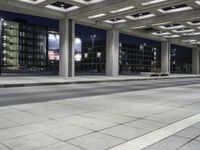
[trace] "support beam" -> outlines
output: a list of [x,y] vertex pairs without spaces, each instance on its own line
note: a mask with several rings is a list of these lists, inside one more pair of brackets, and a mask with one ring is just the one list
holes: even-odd
[[199,54],[199,49],[198,48],[194,48],[192,52],[192,73],[195,74],[199,74],[199,69],[200,65],[199,67],[200,60],[199,62],[200,57],[199,59],[200,55]]
[[60,20],[59,28],[60,36],[60,53],[59,70],[59,75],[65,77],[73,77],[74,75],[74,48],[75,30],[75,24],[73,20],[67,19],[62,19],[64,20]]
[[166,73],[170,73],[170,62],[171,58],[170,60],[171,47],[171,43],[168,41],[164,41],[166,42],[162,42],[161,51],[161,72]]
[[107,30],[107,35],[106,56],[106,75],[109,76],[114,76],[112,77],[118,76],[119,71],[118,67],[119,69],[119,31],[114,29],[110,29],[112,30]]

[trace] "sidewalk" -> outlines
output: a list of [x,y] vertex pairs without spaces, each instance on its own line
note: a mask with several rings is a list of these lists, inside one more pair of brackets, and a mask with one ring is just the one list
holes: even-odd
[[139,75],[125,75],[116,77],[100,76],[83,76],[69,77],[49,76],[0,76],[0,88],[5,87],[14,87],[29,86],[48,85],[52,85],[69,84],[73,84],[90,83],[109,82],[129,81],[148,80],[167,79],[186,78],[199,78],[200,76],[200,75],[188,74],[173,74],[169,76],[159,77],[151,77]]
[[200,94],[199,92],[200,84],[187,86],[173,87],[165,88],[114,94],[76,98],[70,99],[65,99],[48,102],[33,103],[9,106],[5,107],[0,107],[0,150],[87,150],[172,150],[199,150],[200,144]]

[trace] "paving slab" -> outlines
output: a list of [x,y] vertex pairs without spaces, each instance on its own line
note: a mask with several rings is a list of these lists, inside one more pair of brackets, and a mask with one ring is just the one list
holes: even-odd
[[200,146],[200,141],[199,141],[194,140],[190,142],[179,149],[180,150],[199,150]]
[[88,129],[93,131],[97,131],[112,127],[112,126],[116,126],[117,124],[106,121],[102,121],[97,119],[94,119],[82,116],[69,116],[71,117],[61,118],[56,120],[61,123],[72,124]]
[[10,139],[19,137],[29,135],[35,133],[35,131],[30,128],[23,126],[17,126],[19,127],[14,127],[6,129],[1,129],[0,132],[0,141]]
[[5,146],[1,144],[0,145],[0,150],[11,150],[9,149]]
[[0,118],[0,129],[4,129],[13,127],[21,125],[17,123],[3,118]]
[[190,127],[182,131],[177,133],[176,135],[182,137],[186,138],[193,139],[199,136],[200,136],[200,128],[199,128]]
[[1,115],[0,116],[1,117],[5,118],[12,121],[16,122],[23,125],[33,123],[44,121],[48,120],[48,118],[45,118],[35,115],[25,112],[19,112],[15,113],[12,113]]
[[64,142],[60,142],[60,143],[53,144],[48,146],[46,146],[42,148],[36,149],[39,150],[83,150],[79,148],[70,144]]
[[97,112],[93,112],[81,114],[83,116],[94,118],[99,120],[103,120],[115,123],[124,123],[129,122],[135,120],[137,120],[137,118],[123,116],[118,114],[119,115],[115,114],[103,112],[99,112],[99,111]]
[[90,130],[89,130],[79,127],[72,125],[65,125],[67,126],[57,128],[55,129],[47,130],[42,133],[46,133],[45,134],[60,140],[63,141],[69,140],[74,138],[88,134],[94,132]]
[[140,119],[129,123],[124,124],[124,125],[133,127],[142,129],[147,131],[151,131],[156,130],[162,127],[167,126],[167,124],[165,123],[154,121],[144,119]]
[[37,149],[44,146],[54,144],[59,142],[59,141],[55,139],[48,136],[41,134],[38,133],[34,134],[25,136],[12,139],[3,141],[0,143],[2,143],[8,147],[13,150],[30,150]]
[[119,126],[113,127],[99,132],[116,137],[118,137],[126,140],[130,140],[140,136],[148,132],[149,131],[147,131],[137,128],[130,127],[121,125]]
[[105,150],[112,147],[120,144],[124,142],[125,142],[125,141],[119,138],[114,137],[99,133],[95,133],[88,135],[84,136],[68,141],[68,142],[83,148],[87,150]]

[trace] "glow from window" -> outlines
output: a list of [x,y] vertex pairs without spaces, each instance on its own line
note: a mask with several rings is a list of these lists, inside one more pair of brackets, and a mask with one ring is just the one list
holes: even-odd
[[136,8],[133,6],[128,6],[130,7],[126,7],[119,9],[111,11],[109,12],[112,13],[120,13],[121,12],[130,10]]

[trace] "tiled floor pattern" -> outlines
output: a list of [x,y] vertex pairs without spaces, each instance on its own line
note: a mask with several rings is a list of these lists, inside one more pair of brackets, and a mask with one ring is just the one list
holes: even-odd
[[[0,107],[0,150],[77,150],[107,150],[155,131],[200,113],[200,85],[194,85],[190,86],[167,88],[132,92],[106,95],[71,99],[49,102],[38,103],[18,105],[6,107]],[[151,145],[144,150],[174,150],[178,149],[183,150],[199,150],[200,146],[200,122],[185,129]]]

